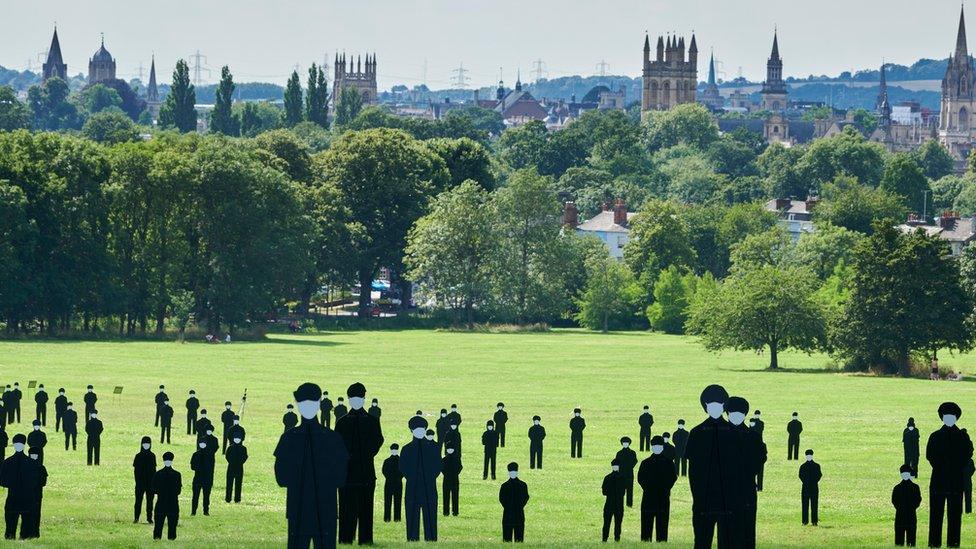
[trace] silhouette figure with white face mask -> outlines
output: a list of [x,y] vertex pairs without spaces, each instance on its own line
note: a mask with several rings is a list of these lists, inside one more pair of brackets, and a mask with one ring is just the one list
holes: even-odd
[[602,541],[607,542],[609,537],[611,522],[613,522],[613,535],[615,543],[620,541],[622,523],[624,512],[625,481],[621,475],[618,459],[612,459],[611,464],[611,472],[605,476],[602,485],[602,493],[605,499],[603,514]]
[[38,420],[32,420],[32,429],[27,436],[27,444],[29,449],[33,449],[38,452],[39,460],[39,465],[43,465],[44,461],[44,447],[47,445],[48,441],[46,433],[41,428],[41,422]]
[[209,517],[210,499],[214,480],[215,458],[215,453],[208,450],[206,441],[199,441],[197,444],[198,448],[191,457],[191,468],[194,472],[192,483],[192,496],[191,515],[196,516],[199,502],[201,492],[203,496],[203,514]]
[[284,431],[286,432],[290,429],[295,428],[298,424],[298,415],[294,411],[294,407],[291,403],[286,406],[286,411],[282,418],[282,422],[284,426]]
[[442,463],[437,443],[426,438],[428,422],[423,417],[412,416],[407,424],[414,438],[402,448],[399,464],[401,472],[406,480],[404,500],[405,506],[406,541],[419,541],[420,535],[421,516],[423,517],[424,537],[425,541],[437,541],[437,491],[436,480],[442,470]]
[[495,481],[496,475],[496,471],[497,449],[499,445],[499,436],[495,428],[495,424],[493,420],[488,420],[486,424],[486,429],[482,435],[482,443],[484,450],[483,480],[487,480],[490,470],[491,479]]
[[641,541],[651,542],[656,527],[656,542],[666,542],[668,538],[668,533],[671,491],[677,479],[677,474],[669,460],[663,456],[663,438],[659,436],[653,436],[650,442],[651,455],[641,462],[637,475],[637,480],[642,489],[643,493],[641,500]]
[[49,396],[45,390],[44,384],[40,384],[34,398],[35,402],[35,419],[40,421],[42,426],[46,426],[47,409],[47,405],[49,398]]
[[651,429],[654,423],[654,419],[651,413],[648,405],[644,405],[642,413],[638,416],[639,432],[639,449],[641,452],[650,451]]
[[13,454],[4,460],[0,472],[0,486],[7,489],[6,499],[4,510],[6,527],[5,532],[5,539],[10,540],[15,539],[18,521],[20,522],[20,539],[29,539],[31,532],[32,517],[36,510],[40,471],[37,462],[33,460],[25,453],[26,445],[26,437],[19,433],[13,436]]
[[571,432],[571,458],[577,458],[581,459],[583,456],[583,432],[586,427],[585,419],[582,417],[580,408],[574,408],[573,416],[570,420],[569,425]]
[[708,417],[690,431],[686,452],[689,462],[689,481],[692,497],[692,517],[696,548],[710,548],[717,528],[718,542],[719,547],[731,547],[731,502],[729,498],[733,488],[733,474],[735,449],[730,424],[723,418],[724,406],[729,397],[727,392],[721,385],[710,385],[704,389],[700,397],[700,403]]
[[626,496],[626,506],[633,507],[634,475],[638,461],[636,452],[630,447],[632,442],[630,438],[625,436],[620,439],[621,448],[615,456],[620,467],[620,475],[624,481]]
[[919,486],[912,481],[913,473],[912,465],[906,463],[900,467],[901,480],[893,489],[891,498],[892,504],[895,508],[895,517],[894,521],[895,533],[895,546],[907,545],[913,548],[916,544],[917,522],[917,510],[920,506],[922,500]]
[[152,479],[156,471],[157,463],[156,455],[151,450],[151,439],[148,435],[141,438],[140,448],[133,460],[133,467],[135,487],[134,523],[139,523],[143,499],[146,503],[146,519],[151,524],[153,520],[153,494],[151,490]]
[[[40,527],[43,496],[43,489],[46,485],[48,477],[48,473],[46,468],[40,460],[40,449],[31,447],[28,451],[28,456],[37,464],[38,470],[38,481],[36,487],[36,496],[34,502],[34,510],[29,516],[30,522],[29,527],[29,531],[26,537],[30,539],[36,539],[40,537]],[[24,526],[21,527],[23,532]]]
[[499,441],[499,446],[503,448],[505,447],[506,426],[508,421],[508,415],[505,409],[504,403],[498,402],[496,406],[496,410],[493,415],[493,419],[495,427],[495,431],[498,433]]
[[275,477],[279,486],[287,489],[288,547],[306,549],[313,540],[316,547],[334,548],[336,544],[337,504],[336,497],[337,489],[345,484],[349,456],[342,438],[335,432],[319,423],[317,416],[320,409],[321,389],[313,383],[303,383],[293,394],[302,418],[300,426],[282,433],[275,451]]
[[788,440],[788,460],[798,460],[800,441],[800,435],[803,430],[802,422],[799,421],[798,417],[798,413],[794,411],[792,414],[792,420],[787,424]]
[[186,413],[186,423],[187,435],[191,435],[196,434],[196,426],[200,404],[198,399],[194,390],[190,389],[188,395],[188,397],[185,403]]
[[162,457],[163,465],[152,477],[151,491],[156,497],[154,513],[153,539],[161,539],[164,522],[167,529],[167,539],[176,540],[179,517],[179,496],[182,490],[182,478],[180,473],[173,468],[174,456],[173,452],[165,452]]
[[499,501],[503,508],[502,524],[503,542],[524,542],[525,516],[524,508],[529,500],[529,495],[526,483],[518,477],[518,466],[517,462],[510,462],[507,467],[509,478],[501,486],[499,490]]
[[69,450],[69,443],[72,450],[77,450],[77,437],[78,415],[72,402],[68,402],[62,419],[63,421],[62,428],[65,438],[65,450]]
[[813,461],[813,450],[808,448],[805,452],[805,462],[800,466],[799,475],[802,485],[801,495],[802,515],[802,523],[806,525],[810,522],[813,526],[817,526],[819,521],[818,511],[819,497],[819,482],[822,477],[822,473],[820,465]]
[[530,469],[542,468],[543,450],[543,442],[546,436],[545,428],[541,424],[541,417],[537,415],[533,417],[533,424],[528,431],[528,436],[530,440],[530,445],[529,449],[530,457]]
[[955,402],[943,402],[938,409],[938,413],[944,425],[930,435],[926,449],[926,458],[932,467],[932,472],[929,488],[930,514],[928,543],[930,547],[941,547],[943,517],[948,519],[946,538],[948,547],[959,547],[961,535],[962,501],[965,481],[964,477],[967,464],[973,456],[973,445],[969,435],[955,424],[963,411]]
[[904,463],[912,466],[912,474],[917,477],[918,462],[920,457],[920,433],[917,428],[913,417],[909,417],[903,433]]
[[171,444],[171,438],[172,422],[174,414],[174,411],[167,398],[161,402],[157,410],[157,417],[161,432],[160,437],[160,443]]
[[445,517],[451,514],[457,517],[459,510],[459,498],[460,474],[463,468],[460,457],[449,443],[445,448],[445,454],[442,460],[443,513]]
[[58,395],[55,399],[54,408],[55,406],[56,432],[60,430],[64,414],[67,408],[68,400],[65,394],[65,388],[58,388]]
[[745,425],[745,419],[749,411],[749,404],[743,397],[731,396],[725,406],[733,435],[735,453],[728,458],[736,461],[733,471],[733,492],[731,496],[733,539],[736,547],[751,548],[756,547],[756,523],[758,499],[757,494],[757,478],[759,469],[766,459],[764,446],[758,433]]
[[165,402],[169,401],[168,395],[166,394],[164,385],[159,385],[159,391],[154,397],[156,411],[155,418],[154,426],[159,428],[160,424],[161,414],[161,410]]
[[230,503],[233,494],[233,501],[240,504],[244,474],[244,464],[249,458],[247,449],[239,435],[235,434],[232,437],[231,442],[225,454],[227,464],[225,488],[225,502]]
[[373,513],[376,479],[374,461],[384,441],[379,419],[369,414],[364,407],[366,392],[365,386],[361,383],[354,383],[346,390],[351,408],[347,414],[336,421],[335,432],[341,436],[349,454],[348,469],[345,485],[339,489],[339,543],[352,543],[357,537],[360,544],[373,544]]
[[682,476],[687,476],[687,468],[688,462],[686,452],[689,434],[685,427],[685,420],[679,419],[677,423],[677,427],[673,434],[673,438],[675,451],[675,467],[676,473]]
[[85,428],[87,436],[86,444],[87,448],[87,464],[97,466],[100,464],[100,445],[101,435],[104,431],[103,422],[99,419],[97,410],[92,409],[88,423]]
[[400,446],[395,443],[390,446],[390,455],[384,461],[382,467],[382,472],[385,480],[384,485],[384,522],[388,522],[392,521],[397,522],[401,522],[401,515],[403,492],[403,475],[400,470],[400,460],[399,456]]

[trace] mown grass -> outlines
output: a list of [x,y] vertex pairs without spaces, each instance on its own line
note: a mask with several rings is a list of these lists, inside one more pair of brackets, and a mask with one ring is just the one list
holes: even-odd
[[[185,483],[179,538],[180,546],[280,546],[285,540],[284,493],[274,482],[272,452],[281,430],[280,418],[295,386],[307,379],[321,384],[335,399],[353,381],[361,381],[381,403],[386,444],[409,441],[406,419],[419,408],[432,414],[456,401],[463,416],[465,468],[462,475],[460,516],[439,520],[440,541],[451,546],[482,546],[501,541],[497,492],[506,462],[519,461],[532,498],[527,509],[526,543],[565,547],[598,544],[602,519],[600,485],[623,434],[636,438],[638,413],[646,402],[655,416],[654,433],[672,429],[679,417],[693,425],[704,417],[697,400],[703,386],[719,382],[763,411],[770,457],[759,512],[759,541],[764,546],[875,546],[892,544],[890,493],[902,461],[901,432],[907,416],[914,416],[924,437],[940,424],[935,409],[944,400],[956,400],[964,410],[960,425],[965,428],[976,415],[976,385],[966,381],[957,383],[851,375],[828,370],[826,357],[787,354],[781,357],[782,372],[765,371],[767,357],[749,353],[706,354],[692,338],[636,333],[598,334],[568,329],[542,333],[491,334],[410,330],[325,333],[312,336],[271,336],[266,342],[222,344],[151,342],[0,341],[0,376],[3,382],[39,380],[53,393],[62,385],[79,404],[85,384],[95,384],[105,428],[101,468],[86,468],[82,434],[78,452],[64,452],[61,438],[50,425],[46,462],[50,477],[45,499],[41,546],[147,546],[152,544],[150,526],[132,523],[132,458],[143,434],[153,434],[153,395],[164,382],[181,421],[187,389],[195,388],[205,407],[218,414],[225,399],[238,405],[245,387],[249,396],[243,419],[251,458],[246,467],[243,504],[223,503],[224,462],[218,462],[211,517],[189,517],[191,439],[179,424],[171,447],[154,446],[156,453],[172,449]],[[819,528],[800,526],[798,463],[786,461],[786,423],[795,409],[805,425],[801,446],[814,448],[824,471]],[[499,453],[499,481],[481,481],[480,435],[498,400],[505,401],[510,416],[508,446]],[[674,547],[691,546],[690,499],[686,481],[680,480],[673,493],[670,539]],[[541,415],[548,432],[543,471],[529,471],[527,429],[533,414]],[[575,406],[582,407],[587,423],[583,460],[570,460],[568,421]],[[390,546],[404,543],[404,524],[382,524],[381,488],[377,489],[375,538],[378,545]],[[976,356],[943,356],[943,367],[976,373]],[[927,529],[927,485],[930,469],[923,464],[920,479],[924,494],[918,537],[923,544]],[[636,544],[640,536],[637,506],[625,515],[624,540]],[[9,434],[28,430],[33,391],[27,390],[24,423],[7,428]],[[963,544],[976,540],[972,515],[964,517]],[[124,385],[122,396],[111,395],[114,385]]]

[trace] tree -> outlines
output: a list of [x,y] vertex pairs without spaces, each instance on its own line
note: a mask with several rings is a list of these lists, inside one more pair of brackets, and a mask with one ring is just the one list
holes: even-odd
[[0,131],[11,131],[28,128],[30,124],[30,112],[26,105],[21,102],[12,88],[8,86],[0,86]]
[[112,144],[135,141],[139,139],[139,130],[129,117],[117,109],[97,113],[88,118],[82,129],[82,135],[94,141],[106,144]]
[[852,265],[854,271],[849,302],[836,330],[837,336],[832,346],[851,369],[866,369],[879,366],[891,373],[911,375],[911,354],[919,352],[933,357],[939,349],[964,350],[971,348],[973,335],[966,322],[973,310],[973,297],[963,289],[959,264],[950,255],[948,245],[936,235],[929,235],[920,229],[907,235],[889,225],[878,223],[872,235],[857,245]]
[[494,187],[494,175],[492,171],[491,155],[485,147],[470,138],[451,139],[439,138],[425,142],[445,163],[451,176],[449,186],[453,188],[468,180],[476,181],[483,189],[491,191]]
[[840,175],[852,176],[865,185],[874,186],[880,183],[885,167],[886,152],[881,144],[869,142],[852,126],[846,126],[843,132],[833,137],[814,141],[807,150],[797,166],[798,173],[808,186],[808,189],[818,190],[824,185],[834,180]]
[[338,106],[336,108],[336,118],[335,122],[339,127],[343,127],[351,123],[360,113],[363,107],[362,98],[356,89],[349,88],[345,88],[340,95]]
[[907,214],[902,198],[883,189],[874,189],[861,184],[852,177],[841,176],[823,188],[822,199],[813,212],[814,221],[818,223],[828,223],[866,234],[872,233],[875,221],[891,225],[903,222]]
[[488,193],[474,180],[466,180],[456,187],[440,194],[432,202],[429,213],[417,220],[409,233],[404,261],[408,276],[420,285],[433,302],[450,308],[454,313],[455,324],[459,321],[461,313],[469,329],[473,327],[476,308],[486,300],[489,287],[489,274],[487,269],[495,243]]
[[85,109],[90,115],[98,113],[108,109],[116,109],[121,110],[123,101],[117,91],[103,84],[99,83],[85,89],[81,94],[80,100]]
[[311,156],[308,146],[303,142],[290,130],[274,130],[260,134],[254,139],[254,143],[258,148],[271,154],[274,160],[269,165],[285,173],[293,180],[298,182],[307,183],[311,181],[313,173]]
[[630,222],[630,239],[624,249],[624,257],[631,270],[642,282],[647,281],[646,291],[650,292],[658,272],[672,266],[687,269],[695,267],[696,255],[691,243],[689,228],[684,220],[682,208],[678,204],[668,201],[652,200],[647,202]]
[[719,137],[718,128],[711,114],[705,106],[694,103],[680,105],[665,111],[650,111],[647,122],[645,139],[651,152],[681,144],[689,145],[703,151],[714,141]]
[[972,176],[966,177],[961,177],[953,175],[947,175],[931,183],[932,192],[929,205],[929,209],[935,214],[947,210],[952,209],[957,198],[965,188],[972,186],[974,184]]
[[726,136],[711,143],[706,151],[709,159],[714,166],[717,173],[724,174],[731,178],[758,175],[758,171],[755,164],[758,155],[752,147],[730,136]]
[[172,314],[177,326],[179,337],[179,341],[183,344],[185,331],[192,316],[195,304],[193,294],[187,290],[182,290],[173,294],[170,298],[172,305]]
[[809,269],[821,280],[825,280],[833,273],[838,264],[850,264],[853,258],[855,248],[864,237],[861,233],[827,223],[820,223],[815,232],[803,234],[793,249],[790,258],[791,263]]
[[75,105],[68,100],[70,90],[67,83],[63,80],[55,77],[47,80],[41,86],[32,86],[28,91],[28,106],[32,116],[31,127],[36,130],[46,131],[67,130],[80,128],[82,120]]
[[233,77],[229,70],[229,66],[224,65],[221,70],[221,78],[215,92],[215,102],[214,107],[210,115],[210,130],[215,133],[219,133],[225,135],[236,136],[240,134],[240,125],[237,119],[233,116],[232,109],[233,95],[235,87],[233,81]]
[[159,121],[160,126],[166,128],[174,128],[180,132],[185,133],[195,131],[197,126],[197,113],[195,109],[196,98],[194,86],[190,83],[189,70],[185,61],[181,59],[177,61],[169,94],[161,107]]
[[775,214],[764,209],[763,204],[751,203],[723,206],[718,204],[694,205],[687,207],[682,217],[688,226],[691,244],[695,251],[696,261],[693,271],[700,274],[710,273],[717,277],[725,278],[731,265],[731,247],[749,235],[765,232],[775,226],[778,220]]
[[319,168],[324,182],[335,186],[340,200],[348,209],[353,265],[360,285],[359,314],[361,319],[369,318],[370,296],[369,288],[380,267],[386,266],[395,270],[399,267],[409,228],[424,213],[431,188],[443,188],[449,176],[443,162],[422,143],[399,130],[377,129],[343,133],[322,156]]
[[925,205],[926,196],[930,189],[928,180],[921,170],[908,154],[900,153],[892,156],[886,168],[879,187],[903,198],[903,202],[909,211],[921,214]]
[[293,127],[303,121],[303,103],[302,90],[298,73],[294,70],[287,83],[284,94],[285,121],[286,127]]
[[543,122],[534,120],[522,125],[511,128],[503,132],[497,143],[497,148],[500,160],[511,170],[519,170],[534,167],[538,167],[541,162],[548,137],[548,131]]
[[233,116],[235,121],[239,120],[241,137],[255,137],[262,133],[280,128],[283,124],[282,109],[267,101],[247,101],[236,103],[233,107]]
[[328,128],[328,87],[324,72],[322,68],[313,63],[309,69],[308,81],[306,99],[306,108],[305,115],[307,120],[324,128]]
[[774,198],[788,198],[792,197],[802,199],[806,198],[810,190],[808,182],[799,175],[797,165],[804,155],[804,149],[800,147],[792,147],[788,148],[779,143],[773,143],[755,159],[757,168],[766,188],[767,196]]
[[963,216],[969,216],[976,215],[976,185],[972,182],[965,182],[957,197],[953,200],[952,209]]
[[791,261],[794,250],[794,246],[790,236],[782,226],[776,226],[764,232],[749,235],[731,246],[731,270],[732,274],[755,270],[764,266],[784,266]]
[[683,334],[688,311],[689,304],[694,291],[689,279],[695,275],[683,274],[676,266],[672,266],[662,272],[655,283],[653,292],[654,302],[647,308],[646,313],[651,326],[655,330],[671,334]]
[[712,201],[723,187],[727,185],[727,179],[724,175],[717,173],[704,154],[692,151],[692,154],[677,156],[660,166],[660,171],[668,180],[667,193],[670,198],[681,203],[694,204],[700,204]]
[[769,369],[778,369],[778,352],[789,348],[810,352],[822,342],[825,332],[824,317],[820,306],[812,297],[818,283],[812,272],[800,268],[766,265],[738,273],[728,278],[714,294],[692,306],[689,320],[695,332],[700,334],[705,348],[714,351],[728,349],[761,351],[769,348]]
[[626,265],[604,253],[590,258],[586,261],[587,282],[584,290],[577,302],[579,309],[575,316],[576,321],[590,330],[599,329],[605,333],[613,326],[626,326],[633,319],[639,292],[633,275]]
[[852,118],[855,125],[863,130],[864,135],[870,136],[877,128],[878,124],[877,116],[863,108],[858,108],[853,111]]
[[946,148],[941,145],[936,139],[929,139],[923,144],[911,153],[913,159],[921,168],[926,177],[932,180],[937,180],[950,175],[953,171],[955,162],[953,158]]

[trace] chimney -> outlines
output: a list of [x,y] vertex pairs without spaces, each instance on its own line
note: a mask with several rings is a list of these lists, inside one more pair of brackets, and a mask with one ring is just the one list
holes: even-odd
[[578,215],[578,209],[573,201],[567,201],[564,205],[564,217],[563,222],[564,226],[568,226],[574,229],[578,226],[579,222]]
[[954,228],[956,223],[959,219],[958,212],[952,211],[945,211],[940,215],[938,222],[939,227],[944,229],[951,230]]
[[806,211],[809,213],[813,211],[813,210],[819,202],[819,198],[814,196],[806,198]]
[[610,210],[611,205],[610,204],[609,202],[603,202],[601,205],[601,210],[605,212]]
[[627,226],[627,208],[625,202],[621,199],[617,199],[614,204],[614,224],[622,226]]
[[777,198],[775,201],[775,209],[778,211],[789,209],[791,206],[791,200],[787,198]]

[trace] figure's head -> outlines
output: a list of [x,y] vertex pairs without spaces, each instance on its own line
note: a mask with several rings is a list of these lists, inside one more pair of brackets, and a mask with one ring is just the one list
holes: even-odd
[[15,434],[12,440],[14,452],[23,452],[25,448],[26,444],[26,436],[21,433]]
[[294,399],[298,406],[299,412],[304,419],[310,420],[316,417],[320,407],[320,400],[322,392],[319,386],[310,382],[306,382],[299,386],[293,394]]
[[489,432],[490,431],[494,430],[495,424],[493,420],[488,420],[486,423],[486,428]]
[[426,435],[428,424],[427,420],[420,416],[412,416],[408,422],[408,427],[415,439],[423,439]]
[[519,469],[518,463],[514,462],[510,462],[507,467],[508,472],[510,479],[514,479],[518,477],[518,467]]
[[[447,415],[447,409],[443,408],[440,411],[440,416],[441,418],[445,418]],[[418,415],[420,415],[420,411],[418,411]]]
[[814,453],[812,449],[807,449],[805,452],[805,458],[807,462],[813,461],[813,455]]
[[700,395],[700,403],[702,407],[711,418],[716,419],[720,418],[724,410],[724,406],[729,397],[728,392],[720,385],[714,384],[706,387]]
[[677,429],[680,430],[684,430],[685,428],[685,420],[683,419],[679,419],[677,423]]
[[904,464],[900,467],[900,475],[903,480],[910,480],[913,475],[913,470],[911,466],[912,465]]
[[28,450],[28,455],[31,459],[36,460],[38,460],[40,455],[40,449],[35,447],[33,447]]
[[172,467],[174,459],[174,453],[168,451],[163,454],[162,458],[164,467]]
[[65,393],[65,389],[60,387],[58,391],[59,395],[64,395]]
[[390,447],[390,455],[395,456],[399,455],[400,446],[396,443],[393,443]]
[[152,441],[151,437],[147,436],[143,436],[141,440],[141,447],[145,450],[149,450],[151,447],[151,441]]
[[240,416],[236,414],[233,416],[233,420],[232,420],[234,425],[239,425],[240,420]]
[[671,437],[670,433],[668,432],[663,432],[662,435],[661,435],[665,444],[669,444]]
[[725,408],[728,414],[729,420],[732,424],[737,426],[742,424],[748,412],[749,408],[748,402],[744,398],[736,396],[731,396],[726,403]]
[[232,406],[232,403],[229,401],[225,401],[224,405],[226,410],[230,410]]
[[378,400],[377,398],[373,398],[371,401],[371,407],[378,407]]
[[625,436],[620,439],[621,446],[624,448],[629,448],[630,445],[632,441],[630,437],[626,436]]
[[349,386],[347,390],[347,395],[349,398],[350,407],[355,410],[363,408],[365,400],[366,390],[365,386],[361,383],[357,382]]
[[649,407],[648,405],[644,405],[643,408],[643,412],[645,413],[649,413]]
[[651,450],[653,454],[658,455],[663,452],[665,442],[662,436],[657,435],[652,437],[650,442],[651,446]]
[[41,427],[41,422],[38,420],[33,420],[32,423],[32,429],[35,431],[39,431]]
[[915,421],[913,417],[909,417],[907,422],[907,426],[906,427],[910,430],[914,430],[915,428]]
[[93,385],[88,385],[86,390],[90,393],[93,392]]
[[615,472],[619,471],[619,460],[615,458],[611,461],[611,470]]
[[539,415],[535,415],[532,419],[534,425],[540,425],[541,421],[541,417]]
[[434,441],[435,437],[435,431],[432,429],[427,429],[426,432],[426,439],[430,441]]
[[939,407],[938,412],[943,422],[946,426],[951,427],[955,425],[959,417],[961,417],[961,409],[955,402],[944,402]]
[[500,411],[504,410],[504,405],[502,402],[498,402],[496,406],[498,408],[496,409]]

